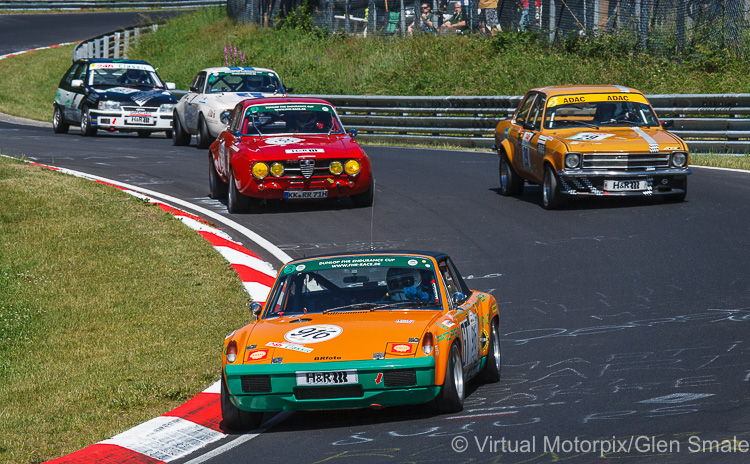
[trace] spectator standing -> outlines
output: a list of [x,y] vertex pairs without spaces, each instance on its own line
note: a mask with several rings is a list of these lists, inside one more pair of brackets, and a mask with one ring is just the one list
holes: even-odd
[[519,30],[522,32],[526,31],[528,27],[529,15],[529,0],[520,0],[521,10],[521,18],[519,24]]
[[461,33],[466,26],[466,22],[464,17],[462,5],[458,0],[454,5],[454,9],[453,14],[448,16],[443,24],[439,27],[439,33],[443,34]]
[[421,30],[422,32],[429,33],[434,33],[436,29],[432,20],[432,9],[430,5],[426,2],[421,2],[421,23],[418,27],[416,17],[414,22],[407,27],[407,33],[409,36],[413,36],[415,29]]
[[479,32],[485,34],[490,34],[494,35],[499,27],[498,15],[497,10],[498,0],[479,0],[478,7],[480,10],[478,21],[479,28]]

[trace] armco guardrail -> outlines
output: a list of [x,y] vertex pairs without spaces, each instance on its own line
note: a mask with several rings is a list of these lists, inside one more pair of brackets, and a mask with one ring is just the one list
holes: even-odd
[[226,5],[226,0],[173,0],[152,1],[144,0],[139,1],[117,0],[93,0],[61,1],[57,0],[39,1],[6,0],[0,2],[0,10],[69,10],[90,9],[94,10],[99,9],[150,9],[173,8],[196,8],[210,6],[222,6]]
[[87,40],[80,43],[74,48],[73,57],[73,61],[83,58],[105,58],[124,59],[128,58],[127,52],[130,45],[138,41],[138,40],[143,33],[154,31],[158,29],[159,23],[146,26],[141,26],[129,28],[107,33]]
[[[499,120],[511,116],[520,102],[521,96],[439,96],[433,97],[391,96],[317,95],[308,95],[328,100],[336,106],[344,124],[348,127],[356,127],[362,140],[385,140],[395,142],[430,143],[440,142],[459,146],[487,148],[494,144],[494,128]],[[686,140],[691,151],[739,154],[750,152],[750,94],[708,94],[676,95],[647,95],[660,118],[674,120],[674,125],[669,129]]]

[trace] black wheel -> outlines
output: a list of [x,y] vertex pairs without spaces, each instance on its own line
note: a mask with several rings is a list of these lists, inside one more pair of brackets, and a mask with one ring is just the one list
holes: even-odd
[[368,207],[373,205],[374,197],[374,183],[372,177],[370,180],[370,187],[366,191],[359,194],[354,195],[351,197],[355,206],[358,207]]
[[548,210],[556,209],[562,206],[563,202],[562,194],[560,190],[556,174],[550,166],[546,166],[545,171],[543,185],[543,207]]
[[230,176],[228,190],[228,202],[227,204],[229,213],[244,213],[248,211],[253,203],[253,199],[243,194],[238,190],[234,176],[233,171],[230,170]]
[[67,133],[69,129],[69,124],[65,120],[63,113],[59,106],[55,105],[53,116],[53,131],[56,133]]
[[151,132],[150,131],[142,130],[138,130],[137,133],[138,137],[142,138],[146,138],[150,136]]
[[173,114],[173,129],[171,135],[173,141],[173,145],[178,146],[186,146],[190,144],[191,139],[191,135],[185,131],[179,119],[176,110]]
[[463,406],[465,393],[465,388],[463,370],[463,366],[460,352],[457,344],[453,344],[450,350],[444,383],[436,399],[437,403],[436,406],[440,412],[448,413],[459,412],[463,410]]
[[501,193],[504,196],[517,196],[523,193],[524,186],[524,181],[517,173],[511,164],[506,154],[503,152],[500,156],[499,174]]
[[244,431],[258,428],[262,422],[263,412],[252,412],[244,411],[238,408],[231,402],[229,392],[224,378],[222,375],[221,384],[220,404],[221,408],[223,425],[228,429],[234,431]]
[[201,113],[198,120],[197,141],[197,147],[201,149],[208,148],[213,141],[208,130],[205,120]]
[[166,138],[171,139],[173,138],[173,132],[172,130],[168,130],[166,131],[165,132]]
[[222,181],[217,171],[211,154],[209,154],[209,197],[215,199],[222,199],[227,198],[228,192],[228,184]]
[[92,136],[96,135],[97,131],[96,127],[92,126],[90,112],[88,107],[84,106],[82,109],[81,121],[80,125],[81,131],[82,136]]
[[501,353],[498,330],[497,325],[493,323],[490,328],[489,347],[485,366],[482,372],[482,380],[489,383],[497,382],[500,380],[501,370]]

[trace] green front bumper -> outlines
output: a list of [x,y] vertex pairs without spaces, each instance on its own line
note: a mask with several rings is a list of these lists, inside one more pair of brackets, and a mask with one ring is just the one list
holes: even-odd
[[[231,402],[241,410],[250,411],[281,411],[365,408],[376,406],[389,406],[426,403],[435,398],[441,387],[435,385],[435,361],[432,356],[415,358],[336,362],[248,365],[225,365],[225,371]],[[311,387],[297,385],[296,372],[352,371],[357,370],[358,383],[344,386]],[[242,380],[243,376],[268,376],[270,380],[270,391],[258,392],[243,392]],[[414,370],[415,380],[412,385],[387,386],[385,378],[396,371],[405,372]],[[316,398],[323,391],[327,398]],[[360,392],[351,395],[353,388]],[[300,398],[314,397],[312,400]],[[265,380],[264,377],[252,378]]]

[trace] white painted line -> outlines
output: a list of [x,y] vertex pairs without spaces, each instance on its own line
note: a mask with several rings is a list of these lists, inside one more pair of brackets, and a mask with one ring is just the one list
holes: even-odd
[[187,462],[184,464],[199,464],[216,457],[255,438],[265,431],[289,417],[293,413],[283,412],[278,414],[264,424],[264,426],[254,431],[249,432],[225,444],[218,447],[213,450]]
[[750,170],[747,170],[731,168],[716,167],[710,166],[694,165],[690,165],[690,168],[698,167],[699,168],[716,170],[732,172],[745,173],[750,173]]

